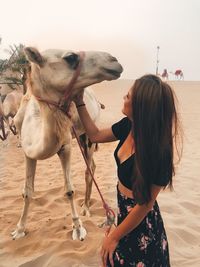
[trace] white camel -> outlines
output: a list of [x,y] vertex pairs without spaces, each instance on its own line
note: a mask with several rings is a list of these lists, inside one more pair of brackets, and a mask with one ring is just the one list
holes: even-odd
[[20,106],[20,103],[23,95],[23,91],[22,88],[18,88],[7,94],[4,100],[3,105],[4,117],[5,119],[8,123],[10,127],[14,127],[12,125],[12,120],[16,114]]
[[[16,130],[14,125],[13,124],[13,119],[17,112],[19,108],[20,104],[23,94],[23,89],[19,87],[16,87],[18,88],[14,90],[5,95],[4,101],[2,103],[1,93],[0,96],[0,129],[3,131],[5,131],[4,125],[4,121],[7,127],[6,131],[6,135],[7,137],[10,131],[10,130],[14,133],[12,134],[16,134]],[[20,146],[19,143],[18,146]]]
[[[9,120],[6,120],[4,113],[2,100],[1,97],[1,93],[0,95],[0,130],[2,133],[2,134],[0,133],[0,139],[4,141],[7,137],[9,133],[9,129],[10,127],[8,121]],[[5,128],[4,122],[5,122],[7,126],[7,131]]]
[[[5,98],[7,94],[8,94],[14,91],[15,90],[22,90],[22,86],[18,84],[8,84],[4,83],[6,84],[1,84],[0,92],[2,100],[3,102]],[[19,80],[19,74],[10,70],[7,70],[1,74],[1,78],[4,79],[6,77],[14,78],[18,78]]]
[[[24,191],[23,190],[24,205],[20,219],[15,230],[12,234],[14,239],[25,236],[25,225],[30,202],[34,189],[34,179],[37,160],[43,160],[48,158],[57,153],[60,159],[63,171],[66,190],[66,195],[69,200],[71,205],[73,226],[72,238],[82,240],[86,237],[86,230],[84,228],[77,212],[74,200],[74,189],[71,181],[70,166],[71,144],[71,127],[72,123],[78,130],[79,135],[84,132],[78,117],[74,102],[70,102],[76,94],[84,88],[92,84],[98,83],[104,80],[111,80],[119,78],[123,69],[116,59],[109,54],[104,52],[85,52],[77,53],[69,51],[57,50],[48,50],[42,53],[35,49],[36,48],[25,48],[25,53],[31,64],[31,70],[28,79],[27,94],[23,97],[20,108],[14,119],[15,124],[21,135],[21,140],[22,148],[25,154],[26,164],[26,175]],[[93,119],[96,120],[98,116],[100,106],[91,93],[86,93],[85,96],[89,111]],[[89,213],[89,203],[92,184],[91,177],[86,169],[86,193],[83,214]],[[95,145],[87,146],[89,164],[94,172],[95,167],[94,162],[91,156]],[[61,109],[65,106],[70,108],[71,120]]]

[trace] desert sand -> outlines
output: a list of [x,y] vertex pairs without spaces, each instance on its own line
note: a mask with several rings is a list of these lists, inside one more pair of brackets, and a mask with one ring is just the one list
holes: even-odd
[[[27,221],[27,234],[24,238],[12,241],[10,233],[15,227],[20,215],[23,203],[21,193],[23,188],[25,169],[23,151],[17,147],[17,140],[15,136],[9,136],[8,140],[0,143],[0,267],[95,267],[100,266],[100,257],[99,252],[105,231],[97,226],[105,220],[105,215],[100,198],[95,187],[93,187],[91,206],[91,218],[80,216],[87,230],[88,234],[84,241],[72,241],[71,234],[71,223],[70,206],[64,196],[64,183],[59,158],[55,156],[47,160],[38,162],[35,181],[35,193],[31,204]],[[171,262],[172,267],[200,266],[200,187],[199,183],[200,171],[200,82],[175,81],[170,83],[176,92],[179,103],[179,107],[184,133],[184,147],[183,156],[174,178],[174,191],[170,193],[168,189],[160,193],[158,199],[169,241]],[[123,96],[134,82],[130,80],[119,80],[111,82],[104,82],[93,87],[97,97],[106,107],[102,112],[99,127],[108,127],[123,117],[121,110],[123,102]],[[99,144],[99,151],[95,153],[96,170],[95,177],[104,196],[109,205],[116,210],[116,188],[117,178],[113,152],[117,143]],[[73,140],[72,165],[72,175],[75,188],[75,196],[78,209],[80,211],[85,189],[84,176],[85,164],[82,158],[75,140]]]

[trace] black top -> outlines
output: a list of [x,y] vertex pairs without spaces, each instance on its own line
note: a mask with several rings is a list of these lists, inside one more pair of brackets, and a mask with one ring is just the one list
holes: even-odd
[[[131,190],[132,190],[132,184],[133,168],[134,164],[135,154],[132,154],[131,156],[121,163],[120,162],[118,157],[117,154],[120,148],[126,139],[131,130],[132,124],[128,117],[125,117],[118,122],[112,125],[112,130],[115,137],[120,141],[117,146],[114,152],[114,156],[117,164],[117,171],[118,177],[121,183],[126,187]],[[159,186],[165,186],[169,183],[169,179],[168,175],[163,175],[162,179],[158,181],[154,181],[154,185],[155,184]]]
[[133,171],[134,158],[134,154],[132,155],[127,159],[121,163],[120,162],[118,157],[117,154],[120,148],[126,139],[131,129],[131,121],[127,118],[129,117],[126,117],[124,118],[118,122],[112,125],[112,129],[113,133],[118,140],[120,140],[120,141],[114,152],[114,156],[117,164],[117,169],[118,177],[120,181],[123,185],[131,190],[132,190],[132,184],[131,179]]

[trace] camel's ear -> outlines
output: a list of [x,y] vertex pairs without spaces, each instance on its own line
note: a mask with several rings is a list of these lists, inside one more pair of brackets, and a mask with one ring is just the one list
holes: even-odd
[[36,48],[31,47],[27,47],[23,49],[25,50],[24,51],[26,56],[29,61],[37,64],[40,66],[42,66],[44,64],[44,60],[42,56]]

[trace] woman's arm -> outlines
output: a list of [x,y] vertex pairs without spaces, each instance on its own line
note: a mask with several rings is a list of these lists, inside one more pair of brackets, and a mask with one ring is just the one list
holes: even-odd
[[116,227],[112,233],[111,232],[112,237],[118,241],[134,229],[139,225],[148,213],[148,212],[152,210],[154,204],[157,197],[157,196],[162,188],[163,187],[159,186],[153,185],[151,189],[151,196],[152,198],[150,202],[146,205],[147,204],[140,205],[136,204],[132,209],[128,215],[120,225]]
[[112,267],[114,267],[113,258],[113,253],[120,239],[122,238],[138,226],[152,208],[156,199],[157,196],[162,188],[163,187],[159,186],[153,185],[151,191],[152,200],[146,205],[138,205],[134,206],[130,212],[121,224],[116,227],[108,236],[106,236],[103,242],[101,253],[103,265],[103,267],[105,267],[108,258],[110,262]]
[[96,143],[101,143],[115,141],[117,140],[113,133],[111,128],[103,129],[100,130],[95,124],[91,118],[86,108],[85,104],[83,100],[83,92],[79,94],[74,100],[75,101],[79,116],[84,127],[89,138],[91,142]]

